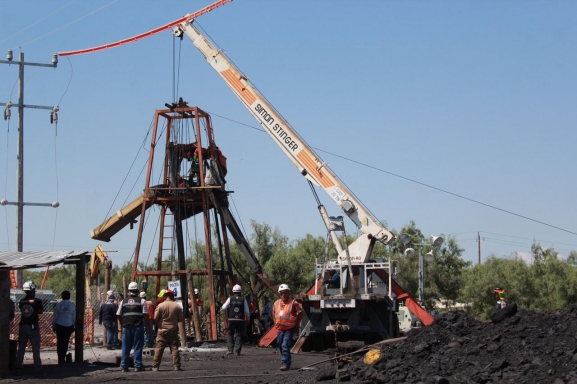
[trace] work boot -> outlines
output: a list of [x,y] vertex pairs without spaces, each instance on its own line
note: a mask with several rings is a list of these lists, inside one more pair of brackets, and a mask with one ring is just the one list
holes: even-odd
[[174,371],[183,371],[181,367],[174,367]]
[[280,368],[281,371],[288,371],[289,369],[289,367],[285,365],[282,365]]
[[159,370],[158,367],[154,367],[153,366],[152,371],[156,371],[155,372]]

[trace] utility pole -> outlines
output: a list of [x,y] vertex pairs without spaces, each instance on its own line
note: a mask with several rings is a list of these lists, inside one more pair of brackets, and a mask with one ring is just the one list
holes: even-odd
[[478,242],[478,265],[482,264],[481,263],[481,250],[480,235],[478,231],[477,244]]
[[[16,240],[18,253],[23,251],[23,211],[24,205],[37,206],[50,206],[56,208],[59,206],[59,202],[47,203],[28,203],[24,202],[24,191],[23,187],[24,175],[24,108],[44,109],[51,110],[50,119],[51,123],[57,120],[58,105],[53,107],[24,104],[24,66],[35,66],[56,68],[58,61],[58,54],[52,55],[52,63],[48,64],[27,62],[24,61],[24,53],[20,52],[19,61],[14,62],[12,50],[8,50],[7,56],[7,60],[0,60],[0,64],[18,64],[19,68],[19,76],[18,113],[17,166],[17,202],[9,202],[5,199],[0,201],[0,205],[17,205],[17,238]],[[14,105],[10,102],[6,103],[0,103],[0,106],[5,106],[4,117],[5,120],[9,119],[11,114],[9,109]],[[22,270],[16,270],[16,279],[18,287],[22,287],[23,281],[23,274]]]

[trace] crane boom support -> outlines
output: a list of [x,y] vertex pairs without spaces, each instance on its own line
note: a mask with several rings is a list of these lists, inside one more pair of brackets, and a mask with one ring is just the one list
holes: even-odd
[[[323,189],[354,223],[368,239],[380,241],[387,244],[393,241],[395,236],[380,224],[379,222],[330,169],[328,165],[323,161],[280,114],[260,93],[228,58],[224,53],[220,50],[192,24],[192,20],[181,24],[172,31],[177,37],[185,33],[204,56],[209,64],[221,77],[232,91],[240,100],[296,167],[301,174]],[[359,263],[366,260],[354,260]]]

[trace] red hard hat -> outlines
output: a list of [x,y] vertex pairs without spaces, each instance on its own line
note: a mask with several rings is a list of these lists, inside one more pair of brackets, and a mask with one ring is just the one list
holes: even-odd
[[164,292],[165,296],[166,294],[170,294],[174,295],[174,292],[172,290],[168,289]]

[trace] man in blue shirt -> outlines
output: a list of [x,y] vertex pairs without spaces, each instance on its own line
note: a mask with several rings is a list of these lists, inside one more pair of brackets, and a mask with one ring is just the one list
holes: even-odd
[[76,311],[75,304],[70,301],[70,297],[71,295],[69,291],[63,291],[61,295],[63,300],[57,304],[54,310],[52,325],[52,330],[57,334],[57,348],[58,364],[61,365],[65,364],[70,338],[75,329]]
[[340,274],[333,269],[328,269],[328,273],[330,277],[328,280],[323,281],[324,284],[327,284],[327,288],[340,288]]

